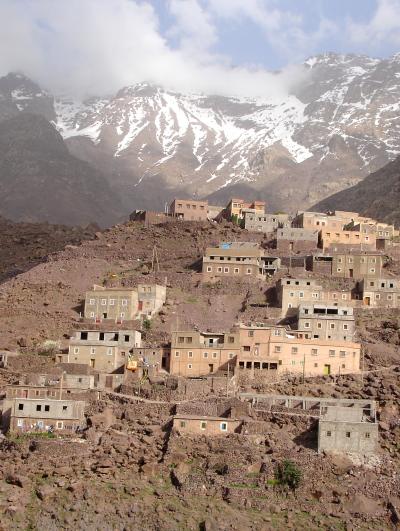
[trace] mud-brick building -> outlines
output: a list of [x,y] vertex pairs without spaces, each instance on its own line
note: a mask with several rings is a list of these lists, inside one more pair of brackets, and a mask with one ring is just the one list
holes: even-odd
[[355,320],[353,307],[347,306],[339,306],[323,304],[301,304],[298,309],[297,328],[299,331],[303,331],[306,338],[335,340],[344,341],[354,341],[355,331]]
[[397,278],[370,278],[364,279],[359,283],[359,288],[362,294],[363,305],[372,308],[400,308],[400,280]]
[[286,252],[307,252],[316,251],[318,244],[318,237],[319,233],[318,230],[292,227],[287,227],[285,228],[278,228],[276,235],[276,247],[279,251]]
[[378,252],[361,252],[353,251],[351,252],[338,252],[327,254],[317,254],[307,259],[307,269],[316,273],[320,273],[332,276],[338,278],[349,278],[360,279],[368,277],[374,278],[378,278],[382,276],[382,269],[384,265],[384,256]]
[[159,312],[166,301],[166,286],[162,285],[152,284],[153,285],[145,284],[139,284],[137,288],[138,296],[138,318],[144,317],[148,319],[150,318]]
[[332,407],[325,407],[320,416],[318,434],[318,452],[327,451],[332,451],[348,453],[371,454],[376,452],[378,444],[378,425],[374,413],[358,407],[346,407],[334,406]]
[[292,373],[302,374],[306,376],[334,375],[358,373],[360,369],[360,344],[346,341],[339,341],[320,339],[309,339],[299,332],[289,330],[282,326],[247,326],[241,325],[239,329],[240,343],[240,353],[237,359],[237,368],[238,372],[245,371],[251,377],[268,372],[273,374]]
[[340,230],[322,229],[319,234],[319,246],[324,250],[331,249],[337,246],[346,248],[347,247],[358,247],[362,250],[368,250],[372,251],[376,250],[376,233],[372,231],[368,231],[368,233],[361,232],[356,230]]
[[202,271],[202,277],[204,282],[208,282],[220,278],[253,278],[260,279],[264,278],[264,269],[263,252],[257,244],[253,244],[246,242],[223,243],[218,247],[207,248],[203,258]]
[[204,201],[181,199],[174,199],[170,205],[169,210],[169,214],[174,218],[180,219],[186,221],[207,221],[208,217],[208,201]]
[[352,290],[329,289],[324,289],[315,279],[305,278],[282,278],[277,282],[276,287],[278,303],[282,309],[281,313],[282,317],[296,315],[300,304],[327,303],[325,304],[353,306],[359,303],[356,297]]
[[228,333],[209,333],[193,331],[176,331],[172,333],[171,341],[170,372],[173,375],[189,377],[197,377],[212,374],[218,371],[228,371],[232,373],[236,364],[236,359],[240,351],[239,336],[236,332]]
[[3,421],[11,432],[45,432],[51,430],[65,433],[74,434],[76,430],[85,427],[85,418],[84,414],[85,406],[85,401],[78,401],[61,399],[61,400],[46,398],[16,398],[5,402],[5,406],[6,410],[6,414],[3,413]]
[[70,338],[69,343],[68,354],[65,360],[68,363],[76,363],[89,365],[92,369],[96,369],[97,371],[111,373],[124,366],[131,350],[135,347],[141,347],[141,332],[133,330],[114,330],[110,331],[96,330],[76,330]]
[[174,218],[166,213],[162,212],[143,210],[136,210],[131,213],[129,217],[130,221],[136,221],[144,223],[146,225],[156,225],[174,221]]
[[243,421],[232,418],[214,417],[210,416],[188,415],[179,414],[173,417],[173,429],[181,434],[190,435],[197,435],[216,436],[220,435],[225,436],[239,431]]

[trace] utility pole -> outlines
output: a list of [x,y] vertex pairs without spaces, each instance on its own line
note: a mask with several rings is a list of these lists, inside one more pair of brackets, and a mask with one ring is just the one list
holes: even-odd
[[305,352],[304,350],[303,359],[303,383],[304,385],[305,379]]
[[228,393],[229,381],[230,365],[228,361],[228,367],[227,382],[226,391],[226,395],[228,398]]

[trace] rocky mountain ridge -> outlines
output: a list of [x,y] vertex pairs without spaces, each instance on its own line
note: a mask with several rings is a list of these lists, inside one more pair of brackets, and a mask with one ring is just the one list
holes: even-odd
[[122,198],[124,214],[135,208],[160,208],[175,195],[199,196],[222,202],[239,191],[267,200],[271,209],[295,210],[308,207],[331,194],[355,184],[368,174],[383,166],[400,153],[400,54],[384,60],[352,55],[325,54],[306,60],[304,67],[308,73],[305,80],[291,95],[276,99],[235,98],[176,93],[144,83],[121,89],[115,96],[88,99],[83,102],[64,97],[54,97],[21,75],[11,74],[0,80],[0,116],[21,111],[38,112],[53,122],[73,154],[105,172],[109,181]]

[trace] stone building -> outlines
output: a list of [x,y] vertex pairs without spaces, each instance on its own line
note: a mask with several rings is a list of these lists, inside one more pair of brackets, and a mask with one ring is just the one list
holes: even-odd
[[300,304],[307,304],[322,303],[334,305],[349,305],[353,306],[357,304],[356,296],[352,290],[329,289],[325,289],[315,279],[307,278],[282,278],[277,283],[276,287],[278,303],[282,309],[281,313],[282,317],[293,315],[297,315],[297,310]]
[[144,317],[148,319],[159,312],[166,301],[166,286],[154,284],[150,285],[146,284],[139,284],[137,288],[138,294],[138,317]]
[[84,415],[85,403],[84,401],[44,398],[15,398],[5,402],[6,415],[3,414],[3,420],[9,428],[10,432],[45,432],[51,430],[73,435],[77,429],[81,429],[85,427],[85,419]]
[[256,232],[271,233],[275,232],[278,228],[289,227],[290,225],[290,216],[287,214],[268,214],[260,212],[245,211],[244,216],[244,228],[251,232]]
[[215,436],[220,435],[225,436],[239,431],[242,424],[241,420],[229,418],[193,415],[186,415],[180,414],[173,417],[173,429],[182,434],[191,435],[198,435]]
[[66,362],[71,363],[80,363],[88,365],[93,369],[103,372],[111,373],[124,366],[130,352],[133,348],[141,346],[141,332],[130,330],[103,331],[99,330],[76,330],[70,338],[69,345],[68,354],[66,358]]
[[131,213],[129,217],[130,221],[138,221],[143,223],[146,225],[156,225],[174,221],[174,218],[167,213],[163,212],[152,211],[144,210],[136,210]]
[[354,341],[355,331],[355,320],[352,306],[338,306],[323,304],[301,304],[298,309],[297,329],[304,332],[306,338],[334,340],[341,341]]
[[322,412],[319,420],[318,437],[318,452],[329,451],[349,453],[372,454],[377,451],[378,441],[378,425],[374,414],[365,412],[363,408],[351,407],[337,407],[326,407]]
[[203,258],[202,271],[203,281],[207,282],[220,277],[232,277],[237,278],[242,277],[259,279],[264,277],[264,269],[263,252],[257,244],[253,244],[246,242],[236,242],[232,243],[221,244],[220,247],[212,248],[207,248]]
[[281,326],[262,327],[241,325],[239,329],[240,341],[240,353],[237,360],[238,371],[246,371],[248,375],[252,377],[267,371],[271,373],[295,373],[307,376],[335,375],[356,373],[360,372],[360,344],[347,341],[339,341],[320,339],[308,339]]
[[169,210],[169,214],[174,218],[181,219],[185,221],[207,221],[208,211],[208,202],[204,201],[181,199],[174,199],[170,205]]
[[363,305],[373,308],[400,308],[400,279],[396,278],[370,278],[364,279],[359,283],[359,288],[362,294]]
[[384,263],[384,258],[382,254],[375,252],[337,252],[330,254],[317,254],[307,259],[307,269],[316,273],[320,273],[339,278],[348,278],[361,279],[367,277],[377,278],[381,277]]
[[288,252],[308,252],[316,250],[318,245],[318,230],[292,227],[288,227],[286,228],[278,228],[276,236],[276,247],[279,251]]
[[239,340],[239,336],[236,332],[226,333],[205,333],[194,331],[181,331],[177,332],[172,332],[171,343],[170,372],[173,375],[189,377],[196,377],[211,374],[221,370],[233,372],[237,356],[240,350]]

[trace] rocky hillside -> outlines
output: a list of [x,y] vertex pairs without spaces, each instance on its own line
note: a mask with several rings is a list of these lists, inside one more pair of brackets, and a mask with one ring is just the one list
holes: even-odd
[[272,210],[306,208],[339,190],[352,186],[396,157],[400,151],[400,126],[398,122],[400,93],[400,53],[384,61],[364,56],[325,54],[307,60],[304,65],[305,77],[292,94],[277,98],[251,99],[176,93],[143,83],[123,88],[113,96],[77,101],[66,96],[53,96],[22,75],[11,74],[0,80],[0,118],[23,111],[38,112],[53,122],[66,141],[71,152],[103,171],[123,202],[121,212],[125,214],[137,207],[160,207],[176,194],[210,196],[211,200],[223,202],[231,195],[242,192],[266,198]]
[[350,188],[337,193],[331,196],[314,206],[313,210],[321,211],[339,209],[353,211],[357,211],[367,216],[400,226],[400,156],[397,159],[379,170],[371,174],[358,184]]
[[18,221],[49,221],[57,223],[83,225],[96,221],[103,226],[107,226],[117,221],[121,211],[121,206],[119,200],[101,173],[91,168],[89,164],[71,155],[60,135],[43,116],[24,112],[0,122],[0,214],[7,218]]

